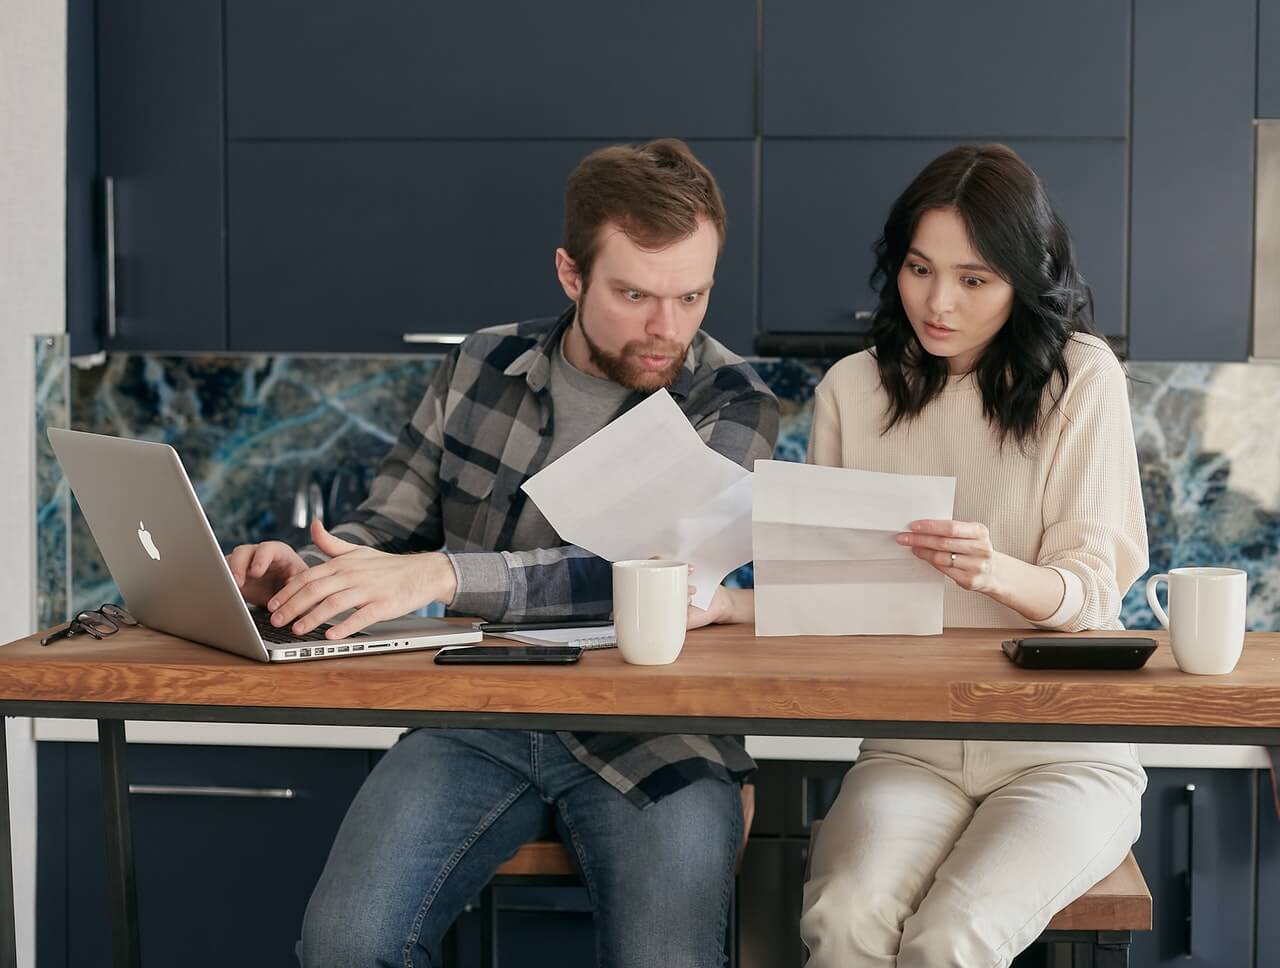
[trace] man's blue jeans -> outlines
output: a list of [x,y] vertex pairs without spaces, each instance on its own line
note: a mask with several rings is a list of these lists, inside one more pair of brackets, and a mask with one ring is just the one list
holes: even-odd
[[526,842],[558,834],[573,855],[594,905],[598,962],[601,968],[709,968],[721,965],[737,850],[742,836],[742,810],[737,786],[715,779],[701,779],[641,810],[574,757],[553,732],[419,729],[404,736],[381,760],[359,791],[344,821],[305,914],[299,953],[304,968],[438,967],[440,940],[467,903],[489,882],[497,867]]

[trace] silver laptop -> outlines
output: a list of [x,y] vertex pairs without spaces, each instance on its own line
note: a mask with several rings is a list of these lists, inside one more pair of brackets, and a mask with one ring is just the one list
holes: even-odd
[[413,616],[373,625],[352,638],[324,640],[325,625],[302,637],[271,626],[266,610],[246,606],[176,451],[169,445],[51,428],[47,435],[128,610],[145,626],[260,661],[300,661],[432,648],[480,641],[483,633],[440,620]]

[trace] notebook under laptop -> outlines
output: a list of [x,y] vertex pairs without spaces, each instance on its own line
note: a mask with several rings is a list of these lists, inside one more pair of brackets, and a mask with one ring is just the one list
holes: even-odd
[[413,616],[373,625],[353,638],[324,640],[324,627],[300,637],[270,625],[266,611],[246,606],[176,451],[164,444],[50,428],[47,436],[128,609],[143,625],[259,661],[299,661],[421,649],[482,641],[482,632],[440,620]]

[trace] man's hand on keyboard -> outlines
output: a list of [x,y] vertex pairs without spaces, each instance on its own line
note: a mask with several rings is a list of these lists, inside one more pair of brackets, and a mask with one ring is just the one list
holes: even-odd
[[306,564],[290,546],[280,541],[268,541],[263,543],[239,545],[226,556],[229,567],[247,603],[262,606],[292,578],[306,569]]
[[435,601],[451,603],[456,593],[456,574],[447,556],[437,552],[421,554],[393,554],[348,542],[329,533],[318,521],[311,522],[313,543],[331,560],[294,574],[267,602],[273,625],[280,628],[291,622],[294,634],[304,634],[341,612],[352,609],[356,611],[325,633],[329,639],[350,637],[373,623],[398,617]]

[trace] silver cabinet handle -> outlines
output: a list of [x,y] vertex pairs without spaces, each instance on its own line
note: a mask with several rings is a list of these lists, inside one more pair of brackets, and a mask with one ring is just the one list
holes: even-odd
[[128,790],[130,794],[149,796],[227,797],[232,798],[267,799],[294,799],[298,794],[291,788],[263,788],[222,786],[129,784]]
[[117,334],[116,248],[115,231],[115,203],[114,178],[109,176],[103,178],[104,206],[105,265],[104,271],[106,328],[108,339],[114,340]]
[[468,334],[448,333],[406,333],[402,335],[403,342],[411,344],[447,344],[454,345],[462,343],[466,338]]

